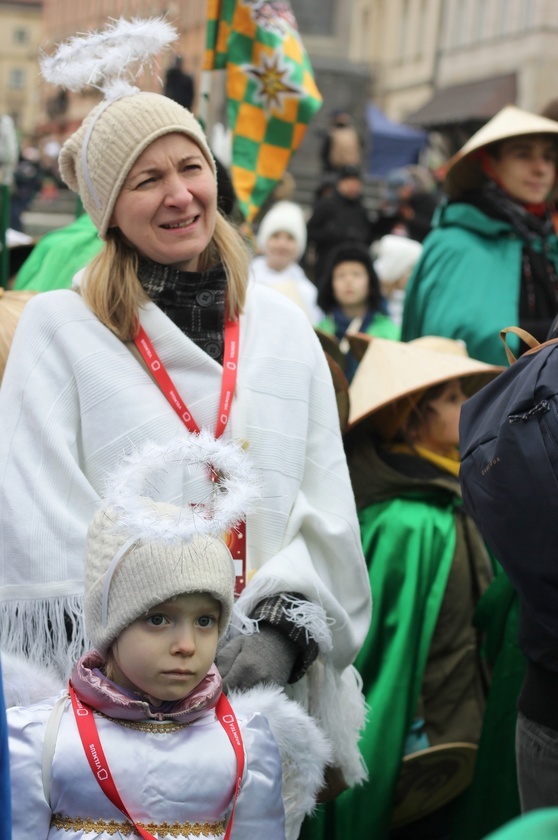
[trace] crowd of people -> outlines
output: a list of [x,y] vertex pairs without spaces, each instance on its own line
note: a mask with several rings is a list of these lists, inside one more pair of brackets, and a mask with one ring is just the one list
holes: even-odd
[[[60,147],[59,177],[78,194],[85,213],[68,228],[43,238],[17,276],[13,289],[31,291],[13,335],[0,390],[0,451],[2,547],[0,570],[0,631],[6,711],[0,701],[1,837],[38,838],[127,835],[322,840],[370,837],[380,840],[503,840],[555,831],[558,794],[551,769],[558,729],[542,688],[556,685],[554,659],[519,649],[517,626],[521,604],[506,575],[506,557],[495,556],[462,500],[458,426],[464,401],[500,375],[506,359],[497,334],[504,326],[517,325],[541,342],[554,335],[558,304],[558,242],[551,202],[557,174],[558,122],[509,106],[497,114],[446,163],[441,197],[434,178],[415,166],[392,174],[387,205],[374,218],[363,202],[362,149],[349,114],[335,110],[322,151],[324,180],[313,208],[301,208],[291,195],[269,202],[249,237],[232,219],[231,185],[196,118],[171,91],[172,71],[164,95],[127,89],[97,105]],[[521,750],[515,751],[517,704],[525,672],[524,652],[533,660],[521,696]]]

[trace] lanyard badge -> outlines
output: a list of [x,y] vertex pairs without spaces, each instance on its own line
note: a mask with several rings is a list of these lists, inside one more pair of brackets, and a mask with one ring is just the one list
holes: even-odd
[[[143,327],[140,324],[135,340],[135,344],[150,372],[166,399],[189,431],[194,434],[199,434],[200,429],[179,393]],[[239,349],[239,318],[235,320],[229,319],[225,321],[223,372],[215,437],[219,438],[225,430],[230,416],[237,380]],[[223,538],[233,557],[235,568],[235,596],[240,595],[246,584],[246,521],[238,522]]]

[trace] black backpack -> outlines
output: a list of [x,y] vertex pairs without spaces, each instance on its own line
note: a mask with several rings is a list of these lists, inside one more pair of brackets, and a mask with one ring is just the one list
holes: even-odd
[[460,477],[465,507],[474,520],[490,549],[501,563],[521,598],[523,609],[554,636],[558,637],[558,338],[540,345],[528,334],[516,328],[509,328],[500,334],[504,341],[506,332],[517,333],[532,349],[515,361],[507,349],[513,364],[468,400],[462,407],[460,423],[461,470]]

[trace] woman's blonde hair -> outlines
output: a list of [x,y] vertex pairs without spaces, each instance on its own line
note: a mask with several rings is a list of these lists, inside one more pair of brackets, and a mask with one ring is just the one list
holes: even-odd
[[[88,266],[82,292],[85,301],[101,322],[123,341],[133,341],[137,331],[138,309],[149,300],[137,277],[138,251],[126,242],[119,230],[109,229],[103,249]],[[213,236],[208,246],[200,256],[198,270],[205,271],[222,262],[227,278],[227,315],[233,319],[243,311],[251,255],[241,233],[225,217],[217,213]]]

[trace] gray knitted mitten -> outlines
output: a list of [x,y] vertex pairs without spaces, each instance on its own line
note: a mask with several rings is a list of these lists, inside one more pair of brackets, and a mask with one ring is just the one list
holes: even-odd
[[222,644],[217,652],[216,663],[223,680],[223,685],[226,690],[237,689],[248,689],[260,683],[273,683],[283,687],[287,684],[298,656],[297,646],[282,631],[267,623],[261,621],[259,631],[251,635],[241,635]]

